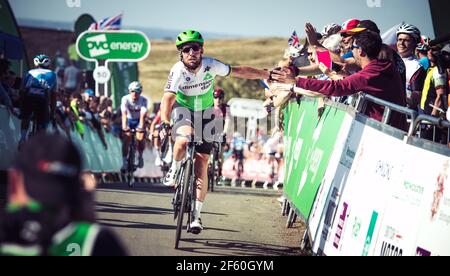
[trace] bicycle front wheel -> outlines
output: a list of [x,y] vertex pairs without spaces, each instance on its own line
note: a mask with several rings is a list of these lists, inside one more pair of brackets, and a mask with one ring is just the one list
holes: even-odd
[[193,165],[192,160],[187,160],[185,164],[184,163],[184,168],[182,168],[183,174],[180,178],[183,186],[182,187],[181,204],[178,216],[176,231],[175,248],[176,249],[178,249],[181,236],[181,232],[183,227],[183,221],[184,215],[186,211],[190,206],[189,197],[189,187],[191,183],[192,171],[192,167]]

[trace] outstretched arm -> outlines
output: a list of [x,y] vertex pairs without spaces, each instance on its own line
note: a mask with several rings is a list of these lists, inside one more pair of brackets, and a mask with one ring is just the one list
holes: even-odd
[[245,66],[234,66],[232,67],[231,68],[231,76],[233,77],[245,79],[251,79],[255,80],[260,79],[269,79],[270,77],[270,72],[266,70],[262,70],[251,67]]

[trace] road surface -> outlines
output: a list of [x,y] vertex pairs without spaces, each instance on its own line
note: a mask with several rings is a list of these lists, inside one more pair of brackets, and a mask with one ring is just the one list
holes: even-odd
[[242,189],[223,188],[220,192],[209,193],[203,208],[202,219],[205,229],[200,235],[189,234],[183,231],[179,250],[174,249],[175,230],[176,224],[174,220],[171,202],[173,194],[171,190],[159,184],[139,183],[132,189],[128,189],[125,184],[103,184],[98,187],[96,198],[96,209],[99,222],[112,228],[119,236],[130,255],[163,256],[257,256],[300,255],[299,246],[303,228],[298,225],[293,229],[285,229],[286,218],[280,215],[280,205],[277,199],[280,194],[259,192],[253,193],[242,193]]

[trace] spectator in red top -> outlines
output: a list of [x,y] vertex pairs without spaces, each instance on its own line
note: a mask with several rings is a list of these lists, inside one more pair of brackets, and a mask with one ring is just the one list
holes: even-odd
[[[357,63],[363,70],[342,80],[334,81],[325,81],[300,78],[296,80],[290,70],[282,69],[273,71],[272,76],[274,80],[284,83],[291,83],[302,89],[318,92],[327,96],[336,96],[338,97],[351,95],[363,91],[368,94],[401,106],[406,106],[406,100],[400,76],[395,70],[395,67],[391,61],[379,60],[378,57],[382,47],[382,41],[380,35],[371,31],[366,31],[354,36],[355,41],[352,46],[352,51]],[[381,121],[384,113],[384,107],[375,104],[369,103],[367,108],[366,115],[376,120]],[[406,130],[406,117],[393,111],[389,124],[402,130]]]

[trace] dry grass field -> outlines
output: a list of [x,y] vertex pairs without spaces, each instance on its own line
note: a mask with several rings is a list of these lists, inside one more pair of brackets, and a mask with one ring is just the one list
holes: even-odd
[[[232,65],[243,65],[252,66],[258,68],[273,68],[282,57],[287,44],[287,39],[275,38],[270,39],[251,39],[229,40],[217,40],[207,41],[205,45],[205,55],[210,56]],[[169,41],[152,41],[152,47],[150,55],[147,59],[139,64],[140,78],[144,85],[145,95],[150,97],[152,102],[160,102],[170,69],[179,59],[174,43]],[[247,97],[261,94],[263,90],[256,81],[248,81],[231,78],[217,78],[217,85],[225,89],[227,93],[227,99],[234,97]],[[259,96],[254,97],[259,98]]]

